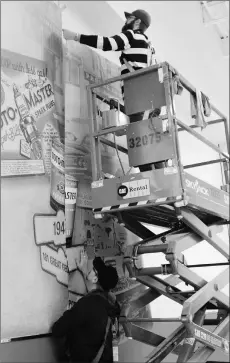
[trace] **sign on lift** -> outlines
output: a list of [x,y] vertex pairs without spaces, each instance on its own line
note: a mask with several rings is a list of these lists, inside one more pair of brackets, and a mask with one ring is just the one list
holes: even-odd
[[139,197],[146,196],[150,195],[150,184],[149,179],[142,179],[140,180],[134,180],[129,182],[125,182],[118,186],[117,192],[120,199],[127,199]]

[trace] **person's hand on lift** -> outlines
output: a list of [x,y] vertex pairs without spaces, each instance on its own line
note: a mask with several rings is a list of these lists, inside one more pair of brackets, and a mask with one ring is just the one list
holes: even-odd
[[76,33],[66,29],[63,29],[63,37],[67,40],[71,40],[80,41],[80,34],[78,33]]
[[109,299],[113,302],[111,303],[115,303],[116,301],[116,295],[110,291],[108,294]]

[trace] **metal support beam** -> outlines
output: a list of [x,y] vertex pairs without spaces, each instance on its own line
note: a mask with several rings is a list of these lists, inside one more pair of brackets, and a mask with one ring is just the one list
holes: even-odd
[[158,345],[154,351],[148,356],[148,359],[146,363],[158,363],[162,361],[175,347],[175,346],[179,344],[185,336],[186,332],[185,326],[181,325],[177,328],[177,329],[166,338],[162,343]]
[[130,324],[130,337],[134,338],[133,339],[148,345],[153,346],[158,346],[165,338],[159,335],[149,331],[145,329],[134,324]]
[[[180,277],[180,279],[186,283],[188,283],[196,289],[199,289],[205,286],[208,282],[191,270],[182,264],[178,262],[178,273]],[[222,296],[219,296],[220,299],[224,298],[223,299],[223,306],[227,307],[226,306],[225,304],[226,302],[226,295],[221,292],[218,293]],[[210,301],[212,305],[213,303],[213,309],[217,309],[218,307],[218,305],[215,299],[213,299]]]
[[[191,231],[184,234],[181,234],[181,237],[176,235],[174,239],[174,240],[168,242],[168,245],[170,245],[171,251],[173,253],[178,254],[190,248],[203,241],[203,237],[196,233],[196,232]],[[222,226],[215,224],[210,226],[209,225],[209,230],[214,234],[222,232],[223,228]]]
[[181,323],[181,318],[124,318],[122,317],[119,319],[121,323],[140,323],[157,322],[176,322]]
[[[218,119],[206,122],[207,126],[217,124],[225,121],[225,119],[221,118],[219,119]],[[193,129],[195,128],[199,128],[201,126],[195,125],[189,125],[189,127]],[[185,130],[184,128],[178,128],[178,132],[182,131],[186,131]]]
[[139,237],[143,239],[153,239],[156,235],[151,231],[140,223],[138,220],[131,216],[129,215],[131,214],[121,212],[121,216],[124,224],[127,229]]
[[163,266],[166,266],[165,267],[164,269],[162,266],[158,267],[153,267],[141,268],[137,270],[136,276],[150,276],[163,274],[167,275],[172,274],[172,267],[168,264]]
[[123,125],[121,126],[112,126],[101,130],[97,132],[93,133],[93,137],[97,137],[105,135],[116,132],[117,131],[126,131],[127,127],[127,125]]
[[208,267],[224,266],[229,266],[230,263],[229,262],[225,262],[223,263],[212,263],[208,264],[206,263],[202,264],[186,265],[188,268],[193,268]]
[[[150,288],[139,295],[136,299],[129,301],[129,303],[125,303],[122,308],[120,316],[124,318],[122,323],[122,318],[121,320],[125,333],[127,337],[132,338],[149,345],[155,346],[161,343],[164,339],[164,338],[156,334],[150,332],[140,327],[133,324],[127,320],[128,316],[134,314],[138,310],[145,306],[160,296],[160,293],[155,289]],[[173,286],[179,283],[179,279],[174,276],[170,276],[165,279],[165,284],[169,284]]]
[[[206,347],[201,347],[198,349],[197,350],[189,360],[187,363],[192,363],[207,362],[208,358],[212,355],[215,350],[213,347],[205,346]],[[221,337],[227,336],[225,335],[228,334],[229,330],[229,316],[227,316],[227,318],[223,321],[218,326],[213,332],[215,334]]]
[[[176,70],[170,65],[169,64],[169,69],[172,71],[175,76],[176,73],[179,77],[180,81],[185,89],[186,89],[195,96],[196,94],[196,88],[184,77]],[[221,118],[225,120],[227,120],[227,119],[226,115],[225,115],[220,111],[211,103],[210,102],[210,106],[213,111]],[[203,94],[206,96],[204,93]]]
[[135,71],[135,75],[134,72],[131,72],[127,74],[111,78],[105,81],[98,83],[91,84],[87,86],[87,88],[92,89],[93,89],[108,85],[109,84],[126,80],[136,77],[140,75],[149,73],[162,67],[162,65],[166,64],[166,62],[158,64],[139,70]]
[[[184,296],[170,294],[169,288],[173,291],[177,292],[181,291],[177,288],[172,286],[171,284],[167,283],[167,281],[156,278],[158,277],[141,276],[136,278],[137,281],[153,289],[157,290],[160,294],[165,296],[180,304],[183,304],[186,299]],[[178,283],[182,282],[176,277],[178,281],[177,283]]]
[[159,297],[160,297],[160,294],[155,290],[149,288],[143,292],[136,298],[132,300],[127,303],[123,304],[122,307],[120,316],[124,318],[126,318],[130,317],[134,314],[139,310],[153,301]]
[[[187,331],[186,334],[184,341],[179,354],[178,356],[177,363],[186,362],[191,356],[194,350],[196,342],[194,336]],[[204,308],[196,313],[194,317],[194,323],[198,324],[199,325],[203,325],[205,314],[206,309]]]
[[224,162],[227,160],[223,158],[222,159],[212,160],[204,162],[192,164],[186,165],[182,167],[185,169],[187,169],[197,167],[208,165],[215,164],[219,163]]
[[181,207],[181,214],[183,217],[183,222],[187,225],[194,231],[202,237],[211,245],[225,257],[229,260],[229,246],[223,240],[213,233],[212,232],[209,227],[208,227],[197,217],[188,209],[183,207],[182,209]]
[[225,354],[229,354],[229,342],[228,340],[223,338],[216,334],[211,332],[208,330],[194,323],[187,323],[186,326],[190,334],[194,336],[198,341],[212,348],[220,350]]
[[155,235],[155,237],[151,238],[151,237],[135,243],[134,244],[133,246],[138,247],[136,246],[142,247],[140,246],[145,245],[148,243],[154,242],[156,243],[162,241],[160,242],[166,243],[171,238],[177,238],[177,236],[183,233],[184,229],[177,229],[173,228],[169,230],[160,234]]
[[229,154],[225,152],[220,149],[214,144],[195,131],[191,128],[178,119],[176,117],[175,119],[176,121],[178,125],[179,125],[196,138],[201,141],[208,146],[218,153],[224,156],[225,158],[230,159],[230,158]]
[[228,284],[229,280],[229,267],[221,273],[211,281],[209,282],[203,287],[188,299],[185,302],[183,306],[182,313],[181,318],[182,316],[183,321],[189,321],[193,315],[209,301],[213,298],[225,305],[229,309],[229,297],[221,292],[220,290],[224,288]]
[[137,253],[138,255],[145,254],[154,253],[158,253],[160,252],[165,253],[167,251],[168,245],[169,244],[163,244],[164,243],[155,245],[147,246],[142,246],[138,247]]
[[[100,137],[100,142],[104,144],[113,148],[116,148],[116,147],[115,143],[111,141],[106,139],[107,138]],[[125,154],[128,154],[128,150],[122,146],[121,145],[117,145],[117,148],[117,149]]]
[[88,91],[89,113],[90,111],[90,126],[91,142],[91,146],[92,174],[93,180],[97,180],[101,178],[102,168],[101,159],[100,144],[99,140],[93,137],[94,132],[97,132],[97,118],[95,106],[96,104],[96,97],[90,89]]

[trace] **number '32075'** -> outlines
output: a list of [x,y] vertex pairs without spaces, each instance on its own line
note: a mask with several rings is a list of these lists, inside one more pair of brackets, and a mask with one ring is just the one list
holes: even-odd
[[161,134],[160,132],[158,133],[152,133],[147,135],[132,137],[128,139],[129,147],[130,148],[140,147],[149,145],[154,143],[154,141],[156,142],[160,142],[161,140]]

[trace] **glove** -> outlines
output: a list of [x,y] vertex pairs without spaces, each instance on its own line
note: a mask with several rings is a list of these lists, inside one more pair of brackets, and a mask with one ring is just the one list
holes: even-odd
[[73,32],[66,29],[63,29],[63,37],[67,40],[71,40],[80,41],[80,34],[78,33]]

